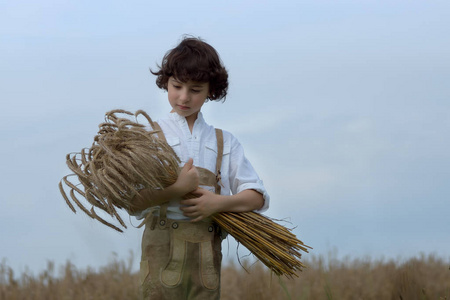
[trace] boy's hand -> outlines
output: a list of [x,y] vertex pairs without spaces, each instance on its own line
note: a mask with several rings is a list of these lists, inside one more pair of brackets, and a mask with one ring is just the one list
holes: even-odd
[[194,165],[193,167],[193,160],[191,157],[183,167],[176,181],[173,186],[177,192],[180,196],[184,195],[197,189],[199,184],[199,175],[198,171]]
[[174,184],[164,189],[152,189],[148,188],[142,190],[131,199],[132,206],[129,210],[133,212],[141,211],[149,207],[160,205],[167,202],[171,199],[181,197],[197,189],[199,184],[199,176],[198,171],[193,164],[193,159],[189,159],[187,163],[183,166],[177,179]]
[[199,188],[192,192],[199,197],[197,198],[179,201],[182,206],[180,208],[183,212],[185,216],[192,218],[192,222],[196,222],[208,217],[215,213],[219,212],[219,199],[217,199],[218,195],[205,189]]

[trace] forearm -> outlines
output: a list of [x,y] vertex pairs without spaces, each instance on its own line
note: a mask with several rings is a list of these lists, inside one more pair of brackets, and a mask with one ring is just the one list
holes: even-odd
[[163,189],[142,189],[132,200],[132,211],[141,211],[153,206],[158,206],[169,201],[171,199],[181,198],[183,196],[196,189],[199,183],[198,172],[193,165],[193,160],[191,157],[181,170],[181,171],[175,183]]
[[258,192],[254,190],[244,190],[234,195],[227,196],[225,195],[217,195],[217,201],[214,203],[218,205],[215,210],[218,212],[246,212],[256,210],[261,208],[264,204],[264,200],[263,195]]
[[179,198],[183,196],[183,192],[180,190],[176,184],[174,184],[164,189],[144,189],[139,192],[132,200],[133,211],[141,211],[146,209],[150,207],[157,206],[161,205],[169,201],[170,199]]

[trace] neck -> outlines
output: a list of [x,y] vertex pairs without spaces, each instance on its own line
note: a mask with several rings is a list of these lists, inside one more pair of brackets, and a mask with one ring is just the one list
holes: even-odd
[[192,133],[194,125],[195,122],[198,116],[198,113],[196,113],[191,115],[187,117],[186,116],[186,121],[187,121],[190,132]]

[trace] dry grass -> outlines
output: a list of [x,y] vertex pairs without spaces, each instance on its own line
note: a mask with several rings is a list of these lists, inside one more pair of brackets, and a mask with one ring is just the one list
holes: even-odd
[[[450,299],[450,277],[449,262],[431,255],[413,258],[403,262],[387,261],[376,261],[369,259],[348,259],[340,260],[314,256],[304,261],[310,267],[299,274],[299,278],[291,279],[274,276],[260,264],[245,266],[250,273],[246,272],[241,266],[230,264],[223,267],[222,278],[222,300],[261,299],[378,299]],[[127,262],[114,259],[106,266],[97,270],[90,269],[80,270],[69,262],[59,268],[57,273],[53,263],[49,263],[47,268],[35,277],[25,273],[16,276],[3,260],[0,266],[0,300],[33,299],[37,300],[68,299],[139,299],[138,284],[138,274],[131,271],[131,258]]]

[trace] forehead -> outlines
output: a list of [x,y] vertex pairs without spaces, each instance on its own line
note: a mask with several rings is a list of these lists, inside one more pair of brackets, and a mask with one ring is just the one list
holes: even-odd
[[187,85],[193,87],[204,87],[210,84],[208,83],[210,82],[203,82],[195,81],[191,80],[185,81],[178,80],[178,79],[172,76],[169,80],[175,83]]

